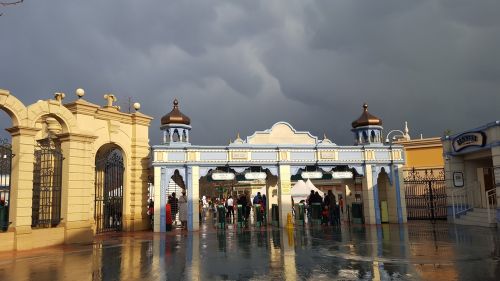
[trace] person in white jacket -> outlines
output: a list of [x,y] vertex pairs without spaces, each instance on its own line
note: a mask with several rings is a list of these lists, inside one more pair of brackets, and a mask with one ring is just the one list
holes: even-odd
[[182,195],[180,196],[178,200],[179,208],[179,220],[181,221],[181,225],[183,228],[187,226],[187,201],[186,192],[184,191],[182,191]]

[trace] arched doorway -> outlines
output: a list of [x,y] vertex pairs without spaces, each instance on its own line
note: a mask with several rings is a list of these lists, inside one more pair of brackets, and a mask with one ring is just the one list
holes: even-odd
[[33,186],[32,209],[32,228],[47,228],[57,226],[61,220],[61,202],[62,180],[62,169],[63,155],[60,146],[56,141],[52,135],[48,134],[46,138],[39,140],[34,152]]
[[7,139],[0,139],[0,231],[6,231],[9,225],[9,213],[10,199],[11,177],[12,159],[13,155],[12,151],[12,147],[10,143]]
[[96,226],[96,233],[101,233],[111,231],[122,231],[123,197],[123,190],[124,168],[123,156],[121,150],[115,146],[101,148],[96,155],[95,168],[95,205],[94,214]]

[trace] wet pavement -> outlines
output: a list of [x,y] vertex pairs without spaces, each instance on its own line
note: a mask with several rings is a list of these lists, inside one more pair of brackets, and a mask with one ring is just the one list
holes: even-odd
[[409,223],[405,226],[391,225],[374,226],[310,227],[301,227],[291,231],[270,227],[258,229],[253,228],[241,230],[231,227],[221,231],[205,225],[199,233],[189,233],[178,229],[166,234],[157,234],[148,232],[99,235],[93,244],[56,247],[25,252],[0,253],[0,280],[217,280],[500,280],[500,238],[498,230],[478,227],[449,225],[445,222],[432,223],[423,221]]

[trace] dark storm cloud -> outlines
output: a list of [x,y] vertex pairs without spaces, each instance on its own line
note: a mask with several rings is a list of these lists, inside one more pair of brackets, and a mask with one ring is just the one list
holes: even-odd
[[128,96],[142,103],[142,111],[156,118],[150,131],[151,144],[159,143],[159,118],[171,109],[171,102],[174,97],[180,98],[181,108],[193,121],[193,142],[197,144],[225,144],[239,132],[243,136],[268,128],[277,121],[287,121],[300,130],[308,130],[317,135],[325,133],[337,143],[351,144],[350,122],[360,115],[362,102],[367,101],[373,114],[383,118],[386,130],[401,129],[404,121],[408,121],[414,137],[421,133],[425,136],[439,136],[445,129],[461,130],[473,127],[499,118],[497,107],[500,103],[500,37],[500,1],[403,1],[399,0],[361,1],[309,1],[305,0],[261,1],[214,1],[196,0],[174,1],[54,1],[26,1],[21,5],[5,10],[0,20],[0,88],[9,89],[26,104],[51,97],[54,91],[65,91],[71,101],[75,87],[85,87],[89,100],[103,105],[102,94],[112,92],[118,96],[123,107]]

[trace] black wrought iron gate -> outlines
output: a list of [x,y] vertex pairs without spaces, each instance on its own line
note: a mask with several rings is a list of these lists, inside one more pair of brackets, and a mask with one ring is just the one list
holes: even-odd
[[12,150],[11,145],[5,138],[0,141],[0,231],[6,231],[8,227],[9,223],[9,211],[11,179],[12,154]]
[[122,153],[117,149],[111,149],[109,152],[101,153],[101,157],[96,158],[95,193],[95,210],[96,232],[99,233],[110,231],[120,231],[122,227],[123,197],[123,179],[124,167]]
[[55,144],[51,137],[40,141],[34,152],[35,161],[34,165],[33,178],[32,216],[32,227],[40,227],[44,228],[57,226],[61,220],[61,197],[62,175],[62,167],[63,155],[59,146]]
[[406,202],[407,216],[408,219],[427,219],[431,220],[440,219],[446,219],[447,214],[446,197],[446,189],[444,173],[444,169],[413,169],[404,171],[404,177]]

